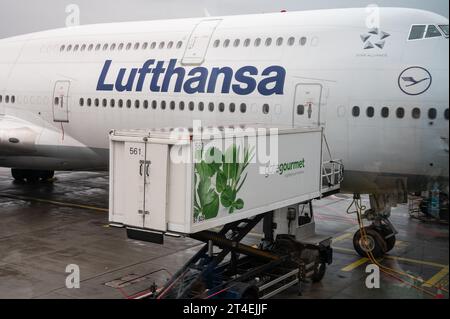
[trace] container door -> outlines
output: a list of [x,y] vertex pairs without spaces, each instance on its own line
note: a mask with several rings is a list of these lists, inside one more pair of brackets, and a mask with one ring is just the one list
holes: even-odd
[[55,83],[53,98],[53,112],[54,122],[69,122],[69,118],[68,114],[69,110],[69,97],[70,81],[59,81]]
[[147,144],[145,165],[143,165],[143,171],[145,186],[143,196],[143,218],[144,228],[159,231],[167,232],[167,220],[166,215],[168,179],[168,145],[164,144]]
[[204,62],[207,50],[214,32],[221,20],[206,20],[201,22],[196,26],[192,32],[190,37],[182,60],[182,64],[193,65],[199,65]]
[[122,193],[116,193],[114,197],[119,197],[120,201],[125,209],[125,220],[122,222],[126,225],[143,228],[144,226],[144,221],[143,217],[144,205],[143,195],[145,194],[144,168],[145,158],[145,152],[146,144],[142,142],[125,142],[124,152],[125,152],[124,160],[116,170],[122,172],[122,185],[119,185],[115,188],[122,190]]
[[319,126],[320,120],[320,111],[322,91],[322,84],[299,84],[296,86],[295,95],[293,117],[293,126]]

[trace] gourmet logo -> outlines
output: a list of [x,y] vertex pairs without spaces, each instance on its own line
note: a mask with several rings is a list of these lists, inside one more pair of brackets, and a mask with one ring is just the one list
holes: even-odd
[[256,91],[260,94],[266,96],[283,94],[286,74],[286,70],[282,67],[277,65],[269,66],[260,72],[256,66],[244,66],[236,70],[226,66],[209,68],[203,67],[186,68],[181,66],[177,66],[177,59],[172,59],[167,63],[163,61],[156,61],[150,58],[139,68],[114,68],[112,60],[106,60],[98,80],[97,91],[116,91],[120,92],[129,91],[141,92],[145,89],[151,92],[182,92],[187,94],[206,93],[214,93],[218,90],[221,94],[228,94],[232,92],[239,95],[248,95]]

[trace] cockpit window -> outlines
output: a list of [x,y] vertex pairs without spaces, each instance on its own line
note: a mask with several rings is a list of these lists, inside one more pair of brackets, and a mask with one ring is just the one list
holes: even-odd
[[442,37],[442,35],[436,26],[432,25],[429,25],[426,34],[426,38]]
[[422,39],[425,33],[426,27],[426,25],[415,25],[413,26],[412,26],[409,37],[409,40],[413,40]]
[[439,25],[439,27],[443,33],[444,33],[445,37],[449,37],[449,25]]

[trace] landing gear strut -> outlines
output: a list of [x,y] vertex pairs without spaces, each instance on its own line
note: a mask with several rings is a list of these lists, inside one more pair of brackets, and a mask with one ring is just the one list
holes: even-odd
[[13,175],[14,180],[22,182],[25,181],[29,183],[34,183],[40,181],[46,181],[53,178],[54,176],[54,171],[40,170],[17,169],[16,169],[11,169],[12,177]]
[[[359,224],[363,226],[363,220],[367,220],[371,222],[371,226],[365,226],[361,228],[354,234],[353,241],[354,248],[359,255],[363,257],[367,257],[371,255],[375,258],[379,258],[394,248],[396,241],[396,237],[397,231],[389,220],[390,214],[390,209],[383,195],[370,195],[371,208],[366,210],[365,207],[361,203],[361,199],[359,194],[354,194],[354,200],[351,206],[356,205],[356,212],[358,215]],[[380,205],[380,200],[384,204]]]

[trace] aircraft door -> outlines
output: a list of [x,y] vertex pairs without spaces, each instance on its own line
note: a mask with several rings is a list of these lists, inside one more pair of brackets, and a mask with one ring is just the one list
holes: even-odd
[[293,116],[293,126],[319,126],[320,120],[320,111],[322,92],[323,89],[321,84],[297,84],[295,91],[294,105]]
[[69,97],[70,81],[57,81],[55,84],[52,104],[53,106],[53,114],[54,122],[69,122],[68,111],[69,113]]
[[219,18],[215,20],[205,20],[200,22],[194,29],[191,34],[182,60],[182,64],[189,65],[199,65],[203,63],[205,58],[208,47],[212,36],[215,30],[221,21]]

